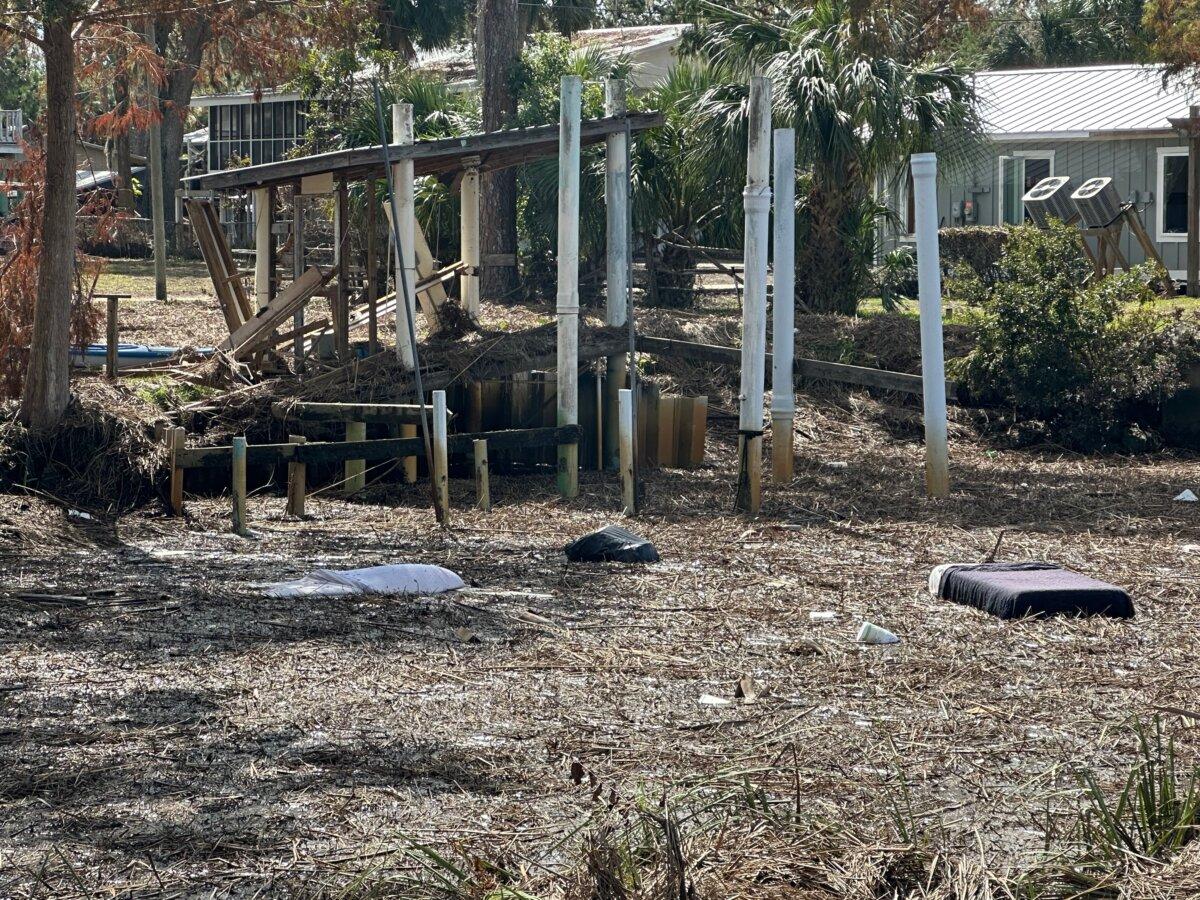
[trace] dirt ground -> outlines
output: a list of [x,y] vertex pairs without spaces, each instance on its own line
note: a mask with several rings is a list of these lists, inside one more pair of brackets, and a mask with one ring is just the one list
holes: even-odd
[[[1194,665],[1200,568],[1200,505],[1173,501],[1184,488],[1200,489],[1195,456],[1087,457],[1051,450],[1008,451],[988,439],[980,415],[955,409],[951,428],[953,497],[940,503],[923,499],[920,406],[912,399],[830,391],[800,394],[795,481],[768,487],[761,517],[732,514],[736,435],[728,417],[735,379],[699,365],[674,372],[676,384],[711,387],[714,411],[703,469],[648,472],[644,515],[624,520],[615,476],[584,472],[578,500],[560,500],[551,473],[492,477],[493,512],[474,511],[471,481],[452,479],[453,525],[435,526],[426,487],[377,479],[353,501],[319,490],[304,521],[287,517],[277,485],[250,497],[251,537],[230,534],[228,497],[188,495],[185,519],[169,519],[157,502],[115,522],[71,513],[37,494],[0,496],[0,896],[550,898],[964,898],[1080,896],[1019,889],[1025,870],[1066,865],[1085,772],[1111,792],[1126,780],[1136,757],[1131,722],[1158,719],[1188,765],[1197,758],[1200,678]],[[944,561],[980,561],[995,552],[997,560],[1050,560],[1116,583],[1133,594],[1137,618],[1006,622],[928,596],[928,570]],[[312,571],[396,562],[434,562],[462,575],[468,590],[418,599],[270,599],[262,587]],[[215,305],[200,281],[164,307],[136,298],[125,321],[136,340],[210,342],[221,334]],[[652,565],[568,564],[561,549],[573,536],[618,521],[653,540],[663,560]],[[1170,865],[1135,859],[1138,872],[1101,897],[1200,897],[1200,853]],[[846,323],[858,358],[908,366],[901,326]],[[681,333],[711,340],[734,326],[725,307],[671,318]],[[863,620],[894,630],[902,643],[882,648],[854,642]],[[493,310],[492,327],[540,324],[536,309]]]
[[[0,508],[0,894],[5,896],[485,896],[429,886],[434,878],[409,849],[426,842],[504,869],[533,896],[561,896],[577,872],[578,844],[593,829],[639,804],[684,803],[699,791],[746,786],[790,800],[833,849],[823,849],[820,873],[793,840],[789,855],[756,854],[752,840],[688,861],[706,897],[894,896],[878,892],[889,861],[913,843],[897,834],[896,814],[995,865],[1021,866],[1068,815],[1078,793],[1075,769],[1094,768],[1110,784],[1129,772],[1131,718],[1166,710],[1194,710],[1200,522],[1194,505],[1171,500],[1197,476],[1195,459],[1088,458],[991,450],[963,424],[954,428],[954,494],[946,503],[922,500],[917,410],[859,396],[806,397],[799,423],[799,464],[794,484],[769,489],[762,518],[731,515],[733,433],[718,427],[711,438],[706,468],[653,474],[644,517],[626,524],[652,538],[663,561],[649,566],[567,564],[560,550],[570,537],[617,520],[618,484],[590,472],[581,498],[562,502],[551,476],[496,477],[488,516],[471,509],[472,485],[453,482],[454,527],[442,532],[433,524],[422,485],[372,487],[354,502],[320,495],[304,522],[283,517],[283,499],[271,491],[251,498],[253,537],[228,533],[227,500],[190,498],[186,521],[151,508],[113,525],[67,516],[37,498],[5,498]],[[1131,590],[1139,615],[1132,621],[1059,619],[1008,623],[931,599],[924,588],[932,565],[945,561],[1049,559],[1115,582]],[[402,561],[435,562],[462,574],[468,591],[418,599],[267,599],[261,584],[332,568]],[[865,619],[894,630],[903,642],[882,648],[853,641]],[[1192,719],[1163,712],[1184,753],[1196,748]],[[734,699],[735,681],[752,676],[758,697]],[[811,622],[813,610],[834,613],[833,621]]]

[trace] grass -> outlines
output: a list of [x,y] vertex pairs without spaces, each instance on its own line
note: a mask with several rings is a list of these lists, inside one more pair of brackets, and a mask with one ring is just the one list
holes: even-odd
[[[153,261],[148,259],[108,259],[97,283],[97,292],[129,294],[135,299],[154,299],[154,274]],[[167,262],[167,287],[169,296],[191,296],[212,293],[212,285],[204,261],[169,258]]]

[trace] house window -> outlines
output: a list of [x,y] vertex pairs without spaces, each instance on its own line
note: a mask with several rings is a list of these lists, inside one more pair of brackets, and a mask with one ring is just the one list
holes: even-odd
[[1157,221],[1158,239],[1167,242],[1186,240],[1187,230],[1188,152],[1186,147],[1159,148],[1158,154],[1157,193],[1159,199]]
[[1023,202],[1024,195],[1038,183],[1054,174],[1054,151],[1019,151],[999,158],[1000,220],[1002,224],[1020,225],[1030,220]]

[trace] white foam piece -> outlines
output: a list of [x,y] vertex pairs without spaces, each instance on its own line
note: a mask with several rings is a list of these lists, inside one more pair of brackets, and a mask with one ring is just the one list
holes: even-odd
[[364,594],[391,595],[421,595],[436,594],[461,588],[466,585],[456,573],[438,566],[426,564],[396,564],[341,571],[329,570],[317,570],[301,579],[267,586],[265,593],[270,597],[293,598],[314,596],[337,597]]

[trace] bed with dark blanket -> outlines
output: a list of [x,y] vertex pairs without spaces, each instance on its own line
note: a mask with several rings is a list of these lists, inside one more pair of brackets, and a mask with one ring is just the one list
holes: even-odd
[[1133,618],[1134,610],[1130,595],[1123,589],[1052,564],[1041,562],[1018,563],[950,564],[936,567],[930,577],[930,591],[936,597],[975,607],[1003,619],[1014,619],[1032,616],[1073,615],[1081,616],[1102,615],[1119,618]]

